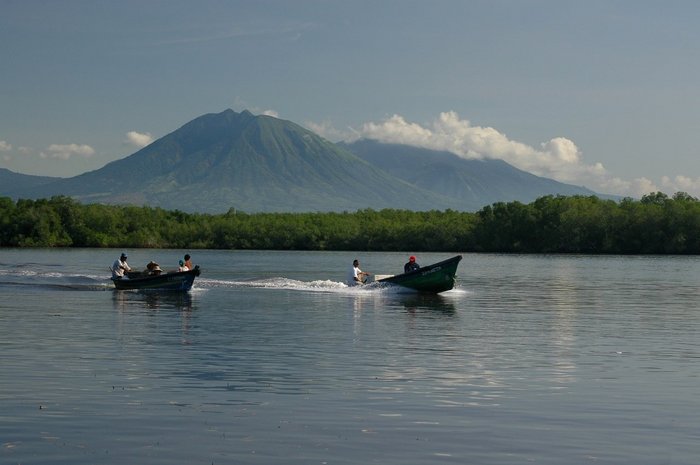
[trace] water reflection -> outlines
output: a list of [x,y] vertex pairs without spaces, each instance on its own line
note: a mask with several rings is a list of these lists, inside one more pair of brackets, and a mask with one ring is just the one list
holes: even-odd
[[[0,345],[3,351],[0,391],[3,403],[0,462],[89,464],[226,462],[256,464],[282,462],[292,465],[311,463],[477,463],[487,465],[533,463],[697,463],[697,389],[700,319],[697,309],[700,262],[696,257],[633,258],[619,257],[471,256],[459,290],[435,296],[396,293],[383,289],[354,290],[328,285],[318,288],[300,280],[271,289],[238,285],[249,274],[270,270],[307,280],[329,275],[344,254],[198,251],[209,262],[206,280],[191,294],[112,291],[101,264],[113,261],[115,250],[3,251],[3,262],[54,263],[76,269],[69,284],[92,283],[74,274],[90,276],[103,291],[58,289],[66,274],[54,276],[56,265],[40,265],[43,276],[35,276],[36,266],[0,273]],[[370,254],[375,269],[389,268],[396,255]]]
[[577,338],[575,329],[578,312],[582,309],[591,308],[591,301],[592,297],[584,298],[585,293],[582,288],[576,268],[569,262],[561,262],[554,267],[556,274],[552,279],[547,295],[552,313],[552,318],[550,323],[551,351],[551,382],[553,388],[567,386],[576,381],[577,368],[574,356]]
[[423,314],[440,317],[451,317],[456,315],[455,303],[450,299],[440,295],[422,294],[399,294],[393,300],[392,305],[401,306],[409,313],[415,315]]
[[363,309],[370,306],[373,308],[403,308],[406,312],[413,313],[421,313],[437,315],[452,316],[456,314],[455,302],[451,299],[441,295],[413,293],[360,293],[352,296],[353,309],[356,315],[360,315]]
[[192,311],[193,307],[193,301],[191,293],[179,292],[161,292],[155,291],[147,292],[141,291],[137,292],[133,291],[115,290],[113,293],[113,304],[116,309],[123,311],[130,307],[135,307],[142,306],[150,310],[165,310]]
[[419,318],[450,318],[455,317],[457,313],[455,303],[452,299],[439,295],[412,293],[375,292],[361,292],[351,296],[351,303],[353,323],[353,334],[356,339],[360,337],[365,320],[383,320],[387,311],[392,310],[398,310],[410,317],[409,321]]

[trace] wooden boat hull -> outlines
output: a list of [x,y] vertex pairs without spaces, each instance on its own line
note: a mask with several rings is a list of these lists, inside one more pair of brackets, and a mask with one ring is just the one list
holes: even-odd
[[382,283],[388,283],[412,289],[419,292],[435,294],[453,289],[455,282],[455,278],[457,267],[463,256],[459,255],[447,260],[423,267],[418,270],[406,273],[379,279],[376,281]]
[[117,290],[156,290],[179,291],[188,291],[192,288],[195,278],[201,274],[200,270],[198,265],[192,270],[181,272],[164,273],[154,276],[139,276],[139,274],[130,274],[129,279],[112,279]]

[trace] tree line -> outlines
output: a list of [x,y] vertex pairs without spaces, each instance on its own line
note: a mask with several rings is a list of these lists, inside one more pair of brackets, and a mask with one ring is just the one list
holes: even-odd
[[640,199],[604,200],[594,196],[544,196],[528,204],[515,201],[495,203],[476,212],[460,212],[451,210],[418,212],[392,209],[317,213],[245,213],[232,210],[222,214],[201,214],[166,210],[156,207],[83,204],[64,196],[36,200],[0,198],[0,247],[99,247],[217,249],[407,251],[425,252],[429,251],[527,253],[642,254],[700,254],[700,201],[684,192],[675,193],[672,197],[657,191]]

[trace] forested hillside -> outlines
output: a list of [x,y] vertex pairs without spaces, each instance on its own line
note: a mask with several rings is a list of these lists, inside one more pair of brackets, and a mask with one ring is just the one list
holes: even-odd
[[617,202],[590,196],[544,196],[529,204],[517,202],[495,203],[475,213],[452,211],[362,210],[351,213],[270,213],[245,214],[232,210],[224,214],[193,214],[150,207],[95,205],[82,205],[67,197],[60,196],[49,199],[13,201],[9,198],[0,198],[0,247],[120,247],[311,250],[423,251],[549,253],[700,254],[700,201],[682,192],[670,197],[662,193],[654,193],[637,200],[627,199]]

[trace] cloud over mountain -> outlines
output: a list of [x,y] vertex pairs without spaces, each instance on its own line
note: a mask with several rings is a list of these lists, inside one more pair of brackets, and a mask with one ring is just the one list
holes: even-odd
[[651,192],[663,190],[669,192],[684,191],[700,197],[700,178],[692,179],[685,176],[662,176],[658,184],[647,178],[625,179],[613,175],[599,162],[587,162],[575,142],[565,137],[555,137],[535,147],[509,138],[503,133],[492,127],[474,126],[468,119],[463,119],[454,111],[442,112],[432,123],[424,125],[408,121],[401,115],[396,114],[380,122],[367,122],[358,129],[337,130],[328,122],[318,124],[306,123],[307,127],[327,138],[351,142],[364,138],[371,139],[386,143],[404,144],[427,149],[449,151],[467,159],[500,159],[518,168],[540,176],[552,178],[562,182],[588,186],[596,191],[625,196],[640,197]]
[[[367,139],[361,144],[335,144],[292,122],[265,115],[257,116],[247,111],[226,110],[220,113],[202,115],[125,158],[112,162],[101,168],[71,178],[42,180],[27,186],[6,189],[6,195],[18,198],[45,198],[54,195],[69,195],[81,201],[126,204],[143,204],[187,211],[224,212],[232,208],[249,212],[262,211],[350,211],[363,208],[392,208],[422,210],[442,209],[475,210],[496,201],[530,201],[542,195],[594,195],[593,191],[577,186],[568,185],[519,170],[501,160],[466,160],[448,151],[438,152],[406,145],[390,145]],[[94,153],[89,146],[70,144],[49,146],[49,154],[68,157]],[[413,128],[429,139],[432,130]],[[567,147],[563,142],[554,148],[564,153]],[[136,133],[131,136],[137,142],[142,134]]]
[[125,140],[130,144],[138,148],[142,148],[152,143],[154,139],[152,135],[148,132],[144,133],[140,133],[136,131],[129,131],[126,135],[127,139]]
[[77,144],[73,143],[71,144],[51,144],[45,151],[40,153],[40,158],[55,158],[63,160],[67,160],[75,156],[80,156],[86,158],[90,157],[95,154],[95,150],[91,146],[84,144]]
[[583,162],[580,150],[573,141],[563,137],[557,137],[543,143],[537,148],[509,139],[506,135],[491,127],[473,126],[469,120],[461,119],[455,111],[441,113],[438,118],[427,127],[406,121],[401,115],[395,115],[380,123],[365,123],[357,134],[361,136],[389,143],[402,143],[430,149],[450,151],[464,158],[471,159],[489,158],[503,160],[519,168],[541,176],[548,176],[564,182],[574,182],[581,183],[607,175],[601,163],[587,164]]

